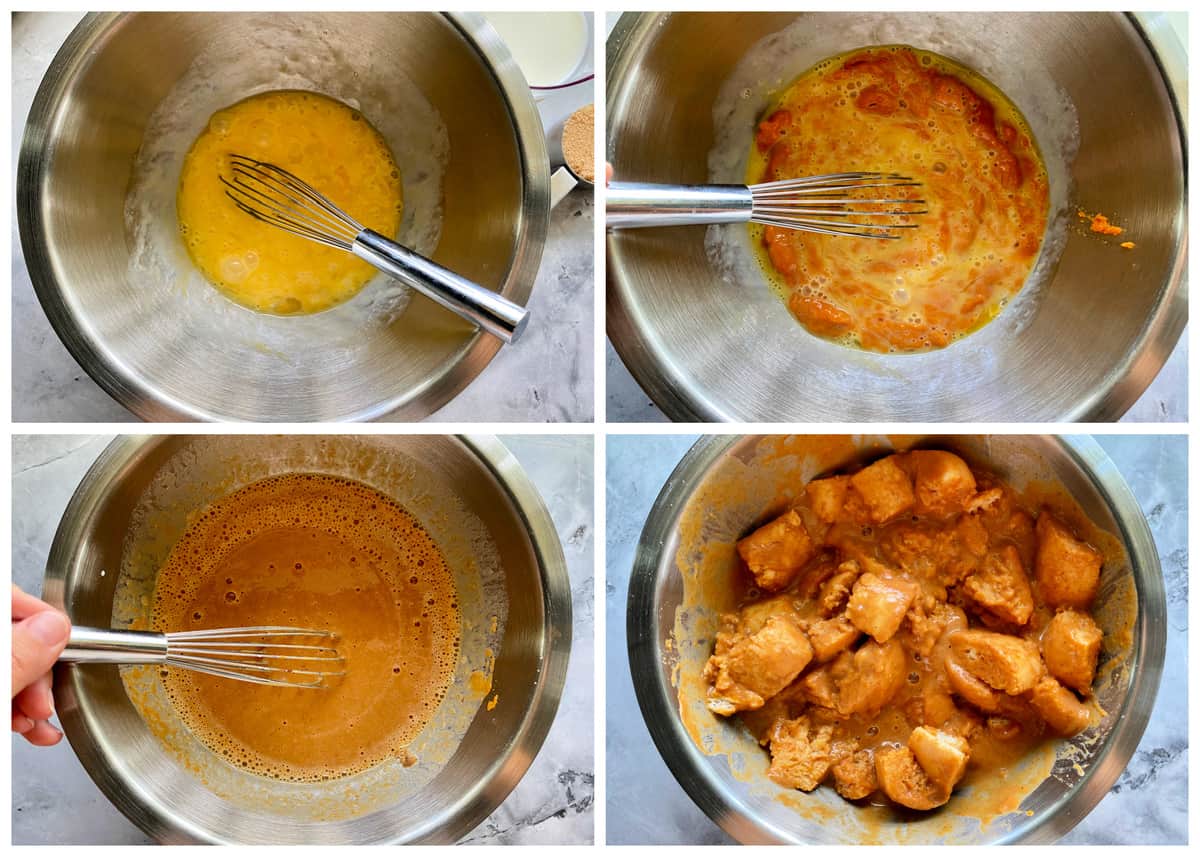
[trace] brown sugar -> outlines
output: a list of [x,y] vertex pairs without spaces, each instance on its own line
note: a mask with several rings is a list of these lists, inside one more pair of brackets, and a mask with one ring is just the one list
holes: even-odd
[[594,182],[595,175],[594,162],[594,104],[590,104],[573,113],[565,124],[562,137],[563,154],[567,165],[576,176],[588,182]]

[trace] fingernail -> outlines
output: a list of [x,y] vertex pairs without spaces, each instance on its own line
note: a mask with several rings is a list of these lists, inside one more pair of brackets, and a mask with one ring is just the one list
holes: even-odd
[[54,703],[54,698],[52,689],[48,688],[45,691],[45,699],[46,705],[52,716],[56,715],[56,711]]
[[69,633],[69,623],[64,615],[54,610],[47,610],[36,614],[28,619],[28,630],[38,641],[47,646],[56,646],[65,642]]
[[30,717],[19,715],[13,719],[13,730],[19,734],[25,735],[34,728],[35,723]]

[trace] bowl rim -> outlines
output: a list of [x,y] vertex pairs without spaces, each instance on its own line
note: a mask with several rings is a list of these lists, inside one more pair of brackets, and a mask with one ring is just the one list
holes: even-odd
[[[418,828],[370,844],[453,843],[472,830],[502,804],[532,764],[555,719],[565,684],[573,630],[571,588],[562,543],[543,499],[515,457],[497,437],[488,435],[435,435],[440,439],[461,444],[496,480],[524,524],[540,570],[543,616],[539,645],[540,664],[531,701],[505,752],[493,760],[480,780],[445,810],[426,819]],[[80,670],[64,663],[55,667],[54,694],[59,721],[77,759],[108,800],[144,833],[162,843],[238,844],[177,817],[164,814],[156,802],[149,801],[137,781],[129,777],[122,759],[93,737],[98,725],[91,709],[80,704]],[[49,550],[43,584],[43,598],[54,607],[66,611],[66,571],[73,555],[84,549],[76,535],[84,530],[124,471],[162,442],[189,435],[120,435],[109,443],[84,475],[64,511]],[[392,441],[410,435],[390,435]]]
[[[670,772],[697,806],[729,835],[743,844],[806,844],[782,830],[755,817],[753,809],[724,791],[711,757],[701,752],[681,722],[677,697],[662,668],[669,654],[658,637],[659,597],[664,583],[663,566],[671,568],[678,539],[674,526],[702,476],[747,435],[705,435],[679,461],[654,501],[638,542],[629,583],[626,620],[627,645],[632,681],[645,725]],[[1131,662],[1129,687],[1105,744],[1078,782],[1040,815],[997,840],[994,844],[1051,844],[1067,834],[1099,803],[1126,767],[1145,731],[1159,688],[1166,651],[1166,621],[1150,621],[1149,616],[1166,616],[1166,597],[1158,551],[1141,507],[1111,459],[1091,436],[1045,435],[1073,460],[1107,504],[1128,552],[1139,603],[1133,636],[1137,659]],[[1072,800],[1071,812],[1060,811]]]
[[[56,334],[81,368],[111,397],[136,416],[145,421],[227,421],[235,418],[217,409],[205,409],[169,395],[133,372],[114,354],[106,349],[86,320],[78,316],[57,282],[46,240],[41,191],[54,153],[47,149],[68,88],[92,59],[93,52],[112,30],[131,16],[168,14],[160,11],[88,13],[65,39],[40,82],[22,134],[16,178],[16,204],[20,241],[35,295]],[[460,12],[420,13],[391,12],[374,14],[438,14],[479,56],[505,102],[521,164],[522,194],[509,270],[500,294],[526,306],[533,291],[549,229],[550,213],[550,169],[543,129],[534,99],[506,45],[479,14]],[[478,377],[500,350],[501,342],[477,329],[436,373],[410,390],[352,410],[306,418],[310,421],[369,421],[400,410],[408,420],[425,418],[449,402]],[[170,14],[228,15],[241,13],[193,11]],[[269,415],[255,415],[260,422],[278,419]]]
[[[1102,387],[1063,407],[1060,413],[1037,418],[1046,421],[1115,421],[1128,411],[1155,379],[1174,350],[1188,321],[1188,296],[1184,281],[1187,268],[1188,235],[1187,132],[1174,82],[1160,53],[1170,47],[1159,43],[1134,12],[1090,12],[1122,16],[1143,43],[1162,80],[1175,122],[1175,137],[1184,176],[1173,226],[1175,252],[1160,288],[1161,292],[1156,310],[1144,324],[1131,350],[1106,374]],[[620,265],[607,264],[606,269],[606,334],[619,358],[643,390],[672,422],[754,422],[753,414],[746,418],[725,413],[723,404],[686,384],[681,384],[673,367],[665,364],[655,346],[656,332],[639,324],[637,313],[629,311],[633,291],[620,274]],[[618,105],[636,72],[635,55],[642,44],[654,36],[665,18],[677,12],[626,12],[622,14],[607,40],[607,69],[606,116],[619,114]],[[619,234],[608,230],[605,236],[606,257],[618,252]],[[606,128],[606,149],[617,136],[616,126],[609,121]],[[793,420],[820,421],[820,416],[794,415]]]

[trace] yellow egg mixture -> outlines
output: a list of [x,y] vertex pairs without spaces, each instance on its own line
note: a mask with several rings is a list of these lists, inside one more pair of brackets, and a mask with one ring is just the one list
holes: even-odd
[[376,273],[375,269],[347,252],[310,241],[263,222],[240,210],[228,197],[220,176],[230,176],[229,155],[236,154],[277,165],[306,181],[361,224],[391,238],[397,235],[402,213],[401,177],[387,142],[358,111],[330,97],[306,91],[275,91],[252,96],[214,114],[185,158],[177,200],[179,229],[193,263],[213,285],[234,301],[256,311],[281,315],[319,313],[355,296]]

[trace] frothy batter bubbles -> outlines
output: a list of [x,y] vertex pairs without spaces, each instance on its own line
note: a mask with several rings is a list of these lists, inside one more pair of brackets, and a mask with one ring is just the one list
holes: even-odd
[[362,483],[320,474],[288,474],[250,484],[198,513],[158,574],[154,595],[153,627],[162,632],[239,626],[282,625],[334,631],[346,674],[324,690],[268,687],[171,668],[162,673],[167,694],[185,724],[204,744],[233,764],[262,776],[291,781],[321,781],[354,774],[391,759],[411,761],[406,748],[436,712],[453,677],[459,656],[461,623],[456,586],[441,551],[422,525],[396,502]]

